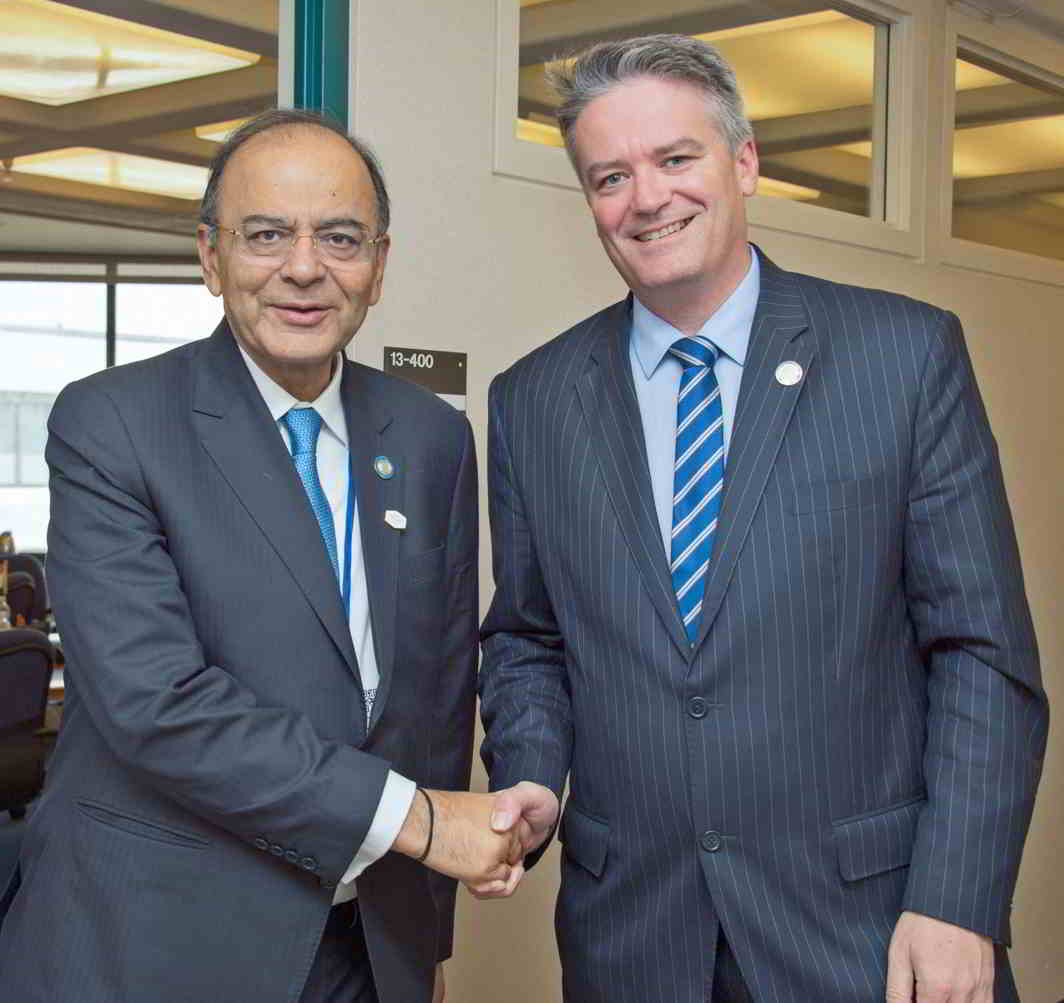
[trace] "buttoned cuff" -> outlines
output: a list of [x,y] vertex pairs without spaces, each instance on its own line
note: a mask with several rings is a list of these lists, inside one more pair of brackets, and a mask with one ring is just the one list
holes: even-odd
[[338,884],[333,899],[333,904],[351,900],[356,896],[355,879],[369,866],[385,854],[394,843],[406,819],[416,793],[415,782],[389,770],[376,812],[364,841]]

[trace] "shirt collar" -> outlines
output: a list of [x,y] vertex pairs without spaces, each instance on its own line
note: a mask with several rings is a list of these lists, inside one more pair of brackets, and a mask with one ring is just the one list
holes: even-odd
[[343,368],[343,357],[341,352],[336,356],[333,374],[329,383],[316,400],[311,402],[300,401],[270,378],[238,342],[239,350],[260,393],[274,421],[279,421],[292,407],[313,406],[321,417],[326,428],[346,446],[348,445],[346,421],[340,391]]
[[[697,333],[711,342],[723,353],[740,366],[744,365],[760,290],[760,267],[757,251],[751,246],[750,253],[751,263],[744,278],[728,298],[714,313]],[[631,343],[644,375],[648,380],[653,375],[675,341],[684,335],[637,300],[633,297]]]

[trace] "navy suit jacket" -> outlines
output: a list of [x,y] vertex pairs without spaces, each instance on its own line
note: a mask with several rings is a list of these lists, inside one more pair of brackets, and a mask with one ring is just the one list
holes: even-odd
[[[571,793],[561,820],[562,883],[556,919],[566,998],[574,1003],[705,1003],[721,922],[756,1000],[881,1002],[889,937],[901,909],[915,910],[1008,941],[1010,903],[1043,755],[1048,713],[997,454],[955,316],[914,300],[781,271],[763,257],[761,293],[744,371],[698,639],[692,647],[681,625],[655,512],[628,350],[630,301],[611,306],[534,352],[494,381],[490,406],[490,494],[496,592],[483,632],[481,692],[486,738],[482,752],[495,789],[526,778]],[[804,378],[790,387],[775,378],[782,362],[800,364]],[[1015,997],[1002,949],[998,1003]]]
[[[52,472],[48,579],[68,661],[63,722],[43,797],[30,818],[0,940],[0,997],[27,1003],[132,1001],[293,1003],[300,995],[339,880],[370,827],[389,768],[433,788],[466,788],[472,748],[477,602],[476,470],[472,437],[466,419],[423,389],[347,361],[342,381],[380,681],[372,719],[367,730],[359,673],[337,584],[307,497],[282,440],[224,322],[213,336],[144,362],[101,372],[63,390],[50,417],[47,457]],[[434,962],[450,953],[455,885],[390,852],[358,878],[359,905],[381,1000],[430,1000]],[[397,468],[392,480],[375,476],[373,459],[386,454]],[[389,508],[408,517],[402,532],[383,522]]]

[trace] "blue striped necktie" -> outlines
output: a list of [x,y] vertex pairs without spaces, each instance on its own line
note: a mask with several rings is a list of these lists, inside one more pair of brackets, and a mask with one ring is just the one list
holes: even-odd
[[294,408],[280,418],[291,436],[292,461],[303,485],[318,523],[328,556],[339,581],[338,553],[332,513],[318,476],[316,458],[316,445],[322,425],[322,417],[313,407]]
[[706,576],[716,531],[723,484],[724,454],[723,416],[719,384],[713,370],[718,350],[703,338],[685,338],[675,342],[669,350],[684,366],[677,401],[677,413],[670,570],[684,626],[691,643],[697,639]]

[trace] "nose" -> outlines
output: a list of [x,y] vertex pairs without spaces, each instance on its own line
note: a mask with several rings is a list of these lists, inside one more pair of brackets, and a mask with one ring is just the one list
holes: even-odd
[[313,239],[309,234],[299,234],[295,240],[281,267],[281,275],[300,285],[310,284],[320,279],[326,270]]
[[671,189],[666,178],[662,177],[657,171],[647,170],[636,174],[632,180],[632,206],[633,210],[643,215],[653,215],[660,211],[671,200]]

